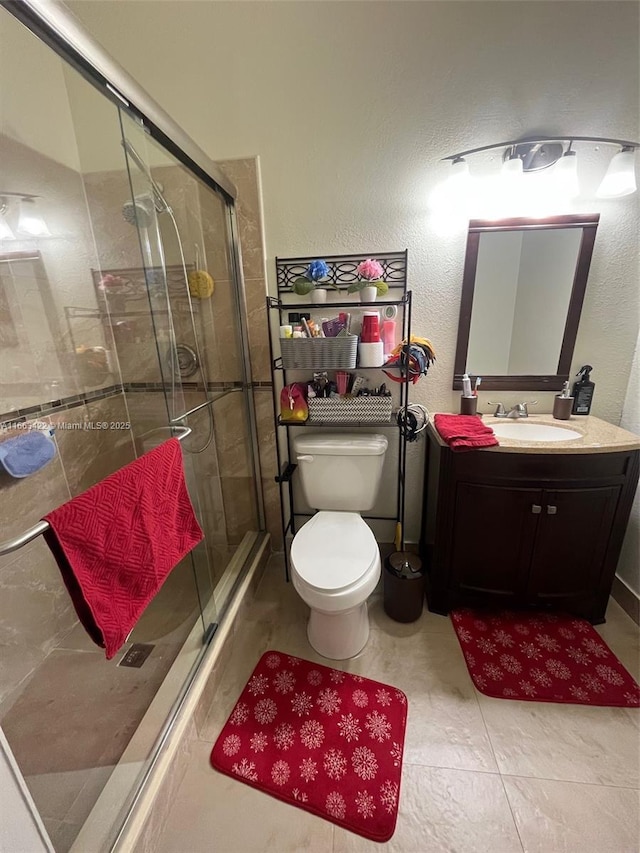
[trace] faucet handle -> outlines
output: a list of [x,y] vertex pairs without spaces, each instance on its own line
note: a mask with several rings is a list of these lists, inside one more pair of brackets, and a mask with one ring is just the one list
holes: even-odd
[[503,404],[489,401],[487,401],[487,405],[494,405],[497,407],[494,413],[494,417],[506,417],[506,411]]
[[535,405],[539,402],[536,400],[532,401],[526,401],[518,405],[521,407],[521,411],[523,412],[524,416],[528,416],[528,406],[531,405]]

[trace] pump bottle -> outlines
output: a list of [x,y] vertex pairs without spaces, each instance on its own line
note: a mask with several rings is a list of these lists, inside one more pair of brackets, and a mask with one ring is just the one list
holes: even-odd
[[582,377],[574,383],[572,394],[574,400],[572,413],[578,415],[587,415],[590,413],[595,387],[595,383],[590,380],[590,373],[593,369],[591,365],[586,365],[580,368],[576,376]]

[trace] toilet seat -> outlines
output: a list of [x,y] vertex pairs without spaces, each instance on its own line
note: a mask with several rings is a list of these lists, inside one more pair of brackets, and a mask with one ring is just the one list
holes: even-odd
[[336,594],[358,585],[379,562],[379,549],[372,531],[358,513],[344,512],[320,511],[304,524],[294,538],[291,548],[291,560],[298,578],[306,586],[321,593]]

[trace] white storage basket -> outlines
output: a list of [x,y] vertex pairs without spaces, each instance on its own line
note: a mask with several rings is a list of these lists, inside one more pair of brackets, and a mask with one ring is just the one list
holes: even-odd
[[341,369],[353,369],[356,365],[358,337],[354,335],[340,337],[324,338],[280,339],[283,368],[288,369],[313,369],[318,370]]

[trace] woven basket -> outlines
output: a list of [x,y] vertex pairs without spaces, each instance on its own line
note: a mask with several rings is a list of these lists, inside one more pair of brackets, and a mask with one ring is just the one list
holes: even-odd
[[358,336],[354,335],[340,337],[323,338],[281,339],[280,341],[283,367],[287,369],[353,369],[356,365]]
[[339,423],[361,423],[385,421],[390,421],[392,413],[392,397],[383,397],[362,396],[350,398],[346,397],[308,398],[309,421],[321,422],[328,421]]

